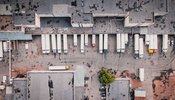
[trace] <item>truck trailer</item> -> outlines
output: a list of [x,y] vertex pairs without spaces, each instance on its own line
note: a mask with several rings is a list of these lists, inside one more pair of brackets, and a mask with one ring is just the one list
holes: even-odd
[[99,53],[103,53],[103,34],[99,34]]
[[168,49],[168,36],[169,35],[165,34],[163,36],[162,49],[162,51],[166,53]]
[[118,32],[118,34],[116,34],[116,40],[117,44],[116,42],[117,46],[116,44],[117,49],[116,47],[117,53],[120,53],[121,51],[121,36]]
[[49,66],[49,70],[52,71],[56,71],[69,70],[70,68],[70,66],[68,65],[64,65],[62,66]]
[[73,45],[76,46],[77,46],[77,34],[74,34],[73,37],[73,42],[74,40]]
[[85,45],[88,46],[88,34],[85,34]]
[[46,48],[46,53],[50,53],[50,34],[45,34],[45,38]]
[[56,35],[55,34],[51,34],[51,38],[52,48],[52,52],[55,53],[56,53],[57,50],[56,45]]
[[63,49],[64,53],[68,53],[68,45],[67,38],[67,34],[63,34]]
[[128,34],[125,34],[125,44],[128,44]]
[[103,48],[105,49],[103,49],[106,54],[108,51],[108,34],[104,34],[104,41],[103,45],[104,43]]
[[5,40],[3,43],[3,51],[6,52],[8,51],[8,44]]
[[2,61],[3,57],[3,43],[4,42],[0,41],[0,61]]
[[41,43],[42,49],[42,53],[46,53],[46,42],[45,38],[46,40],[45,34],[41,34]]
[[62,45],[61,34],[57,34],[57,52],[60,53],[61,53]]
[[95,47],[96,45],[96,35],[94,33],[92,36],[92,47]]
[[138,71],[140,80],[141,81],[143,82],[144,80],[144,68],[139,68],[139,73]]
[[85,43],[84,38],[84,34],[81,34],[81,38],[80,49],[81,53],[84,53],[84,46],[85,45],[84,41]]
[[144,49],[143,38],[140,38],[139,41],[139,58],[143,58],[144,53]]
[[120,42],[120,47],[121,45],[120,49],[121,47],[121,52],[124,53],[125,51],[125,34],[120,34],[120,39],[121,37]]
[[139,54],[139,34],[135,34],[134,37],[134,52],[135,54]]
[[147,34],[145,36],[145,45],[149,45],[150,43],[150,36],[151,35]]

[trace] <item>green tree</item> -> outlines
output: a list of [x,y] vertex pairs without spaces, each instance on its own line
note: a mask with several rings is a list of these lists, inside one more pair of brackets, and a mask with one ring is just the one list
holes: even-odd
[[100,72],[99,79],[100,83],[105,84],[103,85],[108,85],[114,81],[115,80],[115,76],[109,71],[107,70],[109,69],[103,68],[102,68]]

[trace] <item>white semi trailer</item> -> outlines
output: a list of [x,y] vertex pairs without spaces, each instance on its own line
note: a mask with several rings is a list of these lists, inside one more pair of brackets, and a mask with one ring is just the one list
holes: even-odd
[[57,52],[60,53],[61,53],[62,45],[61,34],[57,34]]
[[88,46],[88,34],[85,34],[85,45]]
[[166,53],[168,49],[168,36],[169,35],[165,34],[163,36],[163,40],[162,44],[163,42],[162,47],[162,51]]
[[128,44],[128,34],[125,34],[125,44]]
[[141,81],[143,82],[144,80],[144,68],[139,68],[139,73],[138,71],[140,80]]
[[84,41],[85,43],[84,38],[84,34],[81,34],[81,39],[80,48],[80,52],[83,53],[84,53],[84,46],[85,45]]
[[153,45],[155,51],[156,50],[158,49],[158,44],[157,35],[155,34],[153,35],[154,47]]
[[150,39],[149,44],[149,50],[153,50],[154,48],[154,37],[151,33],[151,35],[149,35]]
[[139,34],[135,34],[134,37],[134,52],[135,54],[139,54]]
[[120,36],[121,39],[119,40],[121,41],[120,44],[121,48],[120,46],[121,49],[121,52],[124,53],[125,51],[125,34],[120,34],[121,38]]
[[143,58],[144,52],[144,47],[143,38],[140,38],[139,41],[139,58]]
[[104,34],[104,44],[103,42],[104,46],[102,47],[105,49],[103,49],[106,54],[108,51],[108,34]]
[[45,34],[45,38],[46,48],[46,53],[50,53],[50,34]]
[[150,36],[151,35],[147,34],[145,36],[145,45],[149,45],[150,43]]
[[99,53],[103,53],[103,34],[99,34]]
[[56,35],[55,34],[51,34],[51,38],[52,48],[52,52],[55,53],[56,53],[57,49],[56,44]]
[[2,61],[3,57],[3,44],[1,40],[0,42],[0,61]]
[[116,47],[117,53],[120,53],[121,51],[121,36],[118,32],[118,34],[116,34],[116,40],[117,44],[116,42],[117,46],[116,44],[117,49]]
[[45,34],[41,34],[41,43],[42,49],[42,53],[46,53],[46,42],[45,38],[46,40]]
[[74,34],[73,37],[73,42],[74,40],[73,45],[76,46],[77,46],[77,34]]
[[3,51],[6,52],[8,51],[8,44],[5,40],[5,42],[3,42]]
[[65,70],[69,70],[70,68],[70,66],[68,65],[63,66],[65,65],[61,66],[49,66],[49,70],[52,71],[56,71]]
[[96,45],[96,35],[94,35],[96,34],[92,35],[92,47],[95,47]]
[[64,53],[68,53],[68,45],[67,38],[67,34],[63,34],[63,49]]

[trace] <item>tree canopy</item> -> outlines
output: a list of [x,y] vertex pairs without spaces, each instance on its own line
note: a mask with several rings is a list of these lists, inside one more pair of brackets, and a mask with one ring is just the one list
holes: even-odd
[[105,84],[103,85],[108,85],[114,81],[115,80],[115,76],[109,71],[107,70],[109,69],[103,68],[102,68],[100,72],[99,79],[100,83]]

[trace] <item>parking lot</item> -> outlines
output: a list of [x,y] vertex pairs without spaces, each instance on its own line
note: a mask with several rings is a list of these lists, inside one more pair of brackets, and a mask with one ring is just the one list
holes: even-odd
[[[85,94],[89,96],[90,100],[98,100],[100,99],[100,95],[99,90],[100,84],[98,80],[98,76],[97,73],[101,68],[102,67],[111,68],[119,71],[128,70],[133,73],[137,74],[138,68],[142,67],[145,68],[145,80],[143,83],[143,87],[146,89],[147,93],[147,98],[148,100],[152,100],[153,95],[152,84],[152,80],[154,77],[159,75],[161,69],[162,70],[172,68],[174,69],[174,55],[172,51],[172,47],[169,47],[165,58],[159,51],[161,51],[160,45],[160,41],[159,44],[159,48],[158,52],[153,55],[150,56],[147,52],[146,47],[144,48],[145,53],[143,59],[134,59],[133,48],[133,40],[131,34],[129,37],[129,43],[127,47],[126,52],[122,54],[117,54],[115,50],[116,46],[115,42],[116,40],[115,35],[109,35],[109,41],[108,45],[109,49],[107,54],[99,54],[98,51],[98,36],[96,39],[97,44],[96,47],[92,48],[90,42],[91,44],[91,36],[89,36],[89,45],[85,47],[85,53],[80,53],[80,36],[78,36],[78,46],[76,47],[73,46],[73,37],[72,35],[68,35],[68,54],[56,54],[56,56],[55,56],[51,53],[47,55],[43,54],[42,55],[41,46],[41,37],[39,36],[33,36],[33,41],[28,41],[29,45],[29,49],[25,51],[24,44],[26,44],[22,41],[19,41],[19,46],[17,50],[13,52],[12,58],[13,60],[12,64],[13,68],[18,67],[27,67],[31,68],[40,67],[47,67],[50,65],[62,65],[66,64],[81,65],[84,67],[85,71],[85,75],[89,77],[88,86],[86,89]],[[8,64],[4,62],[1,62],[0,66],[1,70],[5,70],[6,67],[6,74],[8,71]],[[7,57],[6,59],[5,58],[6,62],[8,61]]]

